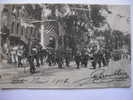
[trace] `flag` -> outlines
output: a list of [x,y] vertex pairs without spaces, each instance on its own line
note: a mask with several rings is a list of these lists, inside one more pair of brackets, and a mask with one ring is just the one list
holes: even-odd
[[43,47],[47,47],[49,44],[50,37],[55,37],[53,38],[57,39],[58,31],[58,25],[56,21],[47,21],[43,23],[43,28],[44,26],[43,31],[43,37],[42,44],[45,46]]
[[57,33],[57,23],[54,21],[47,21],[49,22],[45,22],[44,25],[44,31],[46,34]]

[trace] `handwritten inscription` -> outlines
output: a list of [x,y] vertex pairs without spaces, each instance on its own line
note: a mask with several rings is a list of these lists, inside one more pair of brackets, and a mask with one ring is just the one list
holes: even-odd
[[124,71],[121,69],[116,70],[112,73],[110,74],[106,74],[104,69],[99,69],[101,70],[97,70],[91,73],[90,78],[91,78],[93,83],[104,83],[116,81],[127,81],[125,80],[129,79],[129,75]]
[[10,82],[13,84],[20,84],[24,83],[25,80],[23,79],[15,79]]
[[[104,69],[98,69],[100,70],[96,70],[92,72],[88,76],[81,78],[82,79],[72,81],[70,78],[66,78],[60,79],[55,78],[49,79],[51,78],[43,79],[41,78],[43,77],[32,77],[34,78],[30,80],[29,83],[44,84],[58,85],[63,86],[83,86],[92,84],[107,83],[119,81],[128,81],[126,80],[130,78],[129,77],[128,73],[121,69],[118,69],[114,71],[109,73]],[[29,80],[19,79],[14,79],[10,82],[13,84],[22,84],[26,82],[27,81]]]
[[115,70],[115,71],[111,73],[106,73],[108,72],[104,69],[100,69],[95,71],[94,71],[89,75],[86,77],[80,79],[73,82],[73,84],[75,84],[79,86],[83,86],[87,85],[87,86],[91,84],[108,83],[113,82],[123,81],[127,81],[129,78],[129,77],[128,73],[121,69]]
[[47,84],[60,85],[68,85],[70,82],[69,78],[57,79],[56,78],[52,79],[45,79],[45,80],[39,77],[34,77],[30,82],[30,83],[43,84]]

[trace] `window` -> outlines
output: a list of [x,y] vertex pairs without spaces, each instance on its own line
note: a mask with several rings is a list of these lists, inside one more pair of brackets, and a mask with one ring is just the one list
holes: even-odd
[[24,28],[22,25],[21,30],[21,36],[23,36]]
[[17,23],[16,33],[18,36],[19,30],[19,23]]
[[14,33],[14,23],[13,21],[11,28],[11,32]]

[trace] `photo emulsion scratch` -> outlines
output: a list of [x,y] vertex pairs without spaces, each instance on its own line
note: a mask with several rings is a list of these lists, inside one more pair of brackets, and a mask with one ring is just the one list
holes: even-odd
[[32,88],[55,89],[55,88],[62,89],[74,89],[81,88],[85,89],[90,88],[115,88],[130,87],[131,83],[131,41],[130,18],[130,5],[104,5],[62,4],[0,4],[0,88]]

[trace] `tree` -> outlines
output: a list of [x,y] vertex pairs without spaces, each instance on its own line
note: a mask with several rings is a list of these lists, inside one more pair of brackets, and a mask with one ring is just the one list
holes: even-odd
[[122,47],[123,46],[123,42],[124,36],[123,32],[122,32],[118,30],[113,30],[112,35],[112,41],[115,49],[118,49]]
[[129,34],[125,35],[124,36],[124,43],[128,48],[129,53],[131,53],[131,35]]
[[106,18],[107,17],[103,16],[101,12],[104,10],[105,11],[109,14],[113,13],[110,11],[109,10],[107,6],[105,5],[92,5],[90,6],[91,8],[90,14],[92,22],[92,23],[94,27],[100,27],[100,25],[104,24],[104,23],[106,19]]
[[105,17],[101,15],[100,11],[102,8],[102,6],[98,5],[91,5],[91,16],[92,22],[95,27],[100,27],[100,24],[104,22],[105,18]]

